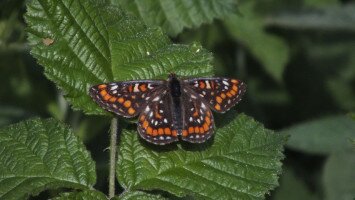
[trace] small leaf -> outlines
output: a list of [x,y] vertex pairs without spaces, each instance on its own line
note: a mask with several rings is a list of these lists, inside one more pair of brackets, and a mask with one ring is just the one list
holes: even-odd
[[318,154],[329,154],[333,152],[341,152],[353,149],[350,140],[355,138],[355,121],[346,116],[332,116],[308,122],[302,123],[298,125],[293,126],[280,132],[284,134],[288,134],[291,136],[287,143],[287,147],[297,150],[309,153]]
[[[114,81],[138,79],[166,78],[170,71],[182,76],[205,76],[212,75],[211,54],[202,49],[200,45],[173,45],[165,34],[158,28],[148,28],[140,21],[127,16],[116,6],[109,5],[107,1],[81,0],[34,0],[28,4],[25,18],[28,24],[29,42],[32,48],[31,53],[45,69],[45,73],[48,78],[56,83],[59,88],[63,90],[66,95],[66,99],[70,101],[74,108],[83,110],[89,114],[108,114],[92,101],[88,94],[89,88],[96,84]],[[43,38],[50,38],[54,41],[50,46],[43,44]]]
[[324,168],[323,177],[323,184],[325,192],[326,200],[330,200],[337,199],[342,200],[353,199],[355,196],[355,172],[354,168],[355,164],[355,160],[354,151],[348,153],[343,153],[339,154],[339,153],[332,154],[329,156]]
[[113,3],[121,5],[125,9],[142,19],[148,26],[161,26],[169,35],[174,36],[182,32],[184,28],[196,28],[205,23],[211,23],[216,18],[223,18],[237,11],[236,1],[232,0],[184,0],[176,1],[154,0],[137,1],[127,0],[111,0]]
[[36,194],[46,189],[50,189],[62,187],[79,188],[83,189],[92,187],[96,181],[95,168],[93,161],[83,145],[66,126],[52,119],[45,120],[33,119],[6,127],[0,130],[0,199],[22,199],[30,194]]
[[112,200],[162,200],[167,199],[160,196],[161,195],[156,195],[150,194],[140,191],[135,191],[133,192],[125,192],[122,196],[118,197],[116,197]]
[[282,80],[282,76],[286,65],[289,59],[289,48],[284,41],[280,38],[272,34],[266,33],[265,29],[265,25],[263,21],[263,17],[256,14],[254,10],[254,2],[247,2],[240,5],[240,10],[244,17],[242,17],[235,15],[230,17],[225,23],[227,28],[233,37],[242,44],[250,51],[252,55],[256,57],[259,61],[265,68],[265,69],[275,80],[280,81]]
[[107,200],[108,198],[102,193],[98,191],[92,190],[86,190],[82,191],[78,191],[69,193],[62,193],[60,197],[55,198],[52,200]]
[[[191,195],[199,199],[263,199],[266,193],[274,188],[278,185],[277,178],[281,171],[282,147],[286,139],[285,135],[275,134],[272,131],[264,129],[261,125],[245,115],[240,115],[236,119],[232,119],[229,123],[216,131],[214,141],[210,141],[206,144],[198,145],[189,144],[185,149],[179,145],[177,150],[171,151],[162,150],[162,146],[156,151],[142,145],[138,138],[136,131],[124,131],[121,136],[121,141],[117,166],[118,181],[123,185],[124,189],[128,191],[161,189],[169,192],[177,196],[182,196]],[[192,148],[189,152],[188,148]]]

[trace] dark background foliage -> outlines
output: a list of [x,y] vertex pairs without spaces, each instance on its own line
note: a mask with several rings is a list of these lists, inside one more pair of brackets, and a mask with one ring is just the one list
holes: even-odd
[[[252,117],[269,128],[291,136],[285,152],[284,171],[280,179],[280,185],[267,199],[351,199],[355,197],[355,174],[351,167],[355,165],[354,155],[355,143],[354,113],[355,105],[355,5],[351,1],[327,0],[260,0],[239,2],[236,15],[206,23],[201,26],[194,25],[182,30],[163,27],[175,43],[190,44],[197,41],[206,49],[213,53],[216,76],[236,77],[245,81],[248,85],[248,90],[244,99],[236,109]],[[43,70],[29,53],[30,49],[26,42],[25,24],[23,18],[26,0],[1,0],[0,5],[0,127],[35,116],[44,118],[53,117],[69,124],[83,140],[97,163],[98,181],[95,187],[105,191],[106,187],[108,154],[104,150],[108,145],[108,118],[85,115],[79,111],[73,111],[54,84],[43,75]],[[142,14],[137,12],[130,6],[124,6],[128,2],[116,0],[111,2],[123,5],[127,12],[139,18]],[[46,198],[51,192],[41,193],[39,198]],[[149,25],[158,21],[144,21]]]

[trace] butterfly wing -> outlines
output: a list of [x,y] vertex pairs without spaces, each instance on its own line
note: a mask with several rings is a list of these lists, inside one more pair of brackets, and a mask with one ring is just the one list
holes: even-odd
[[183,123],[182,140],[187,141],[193,143],[200,143],[204,142],[211,137],[214,129],[214,121],[212,113],[206,102],[195,92],[189,88],[184,88],[182,96],[184,106],[183,106],[182,110],[183,114]]
[[141,113],[139,117],[138,124],[138,131],[141,137],[147,141],[155,144],[164,145],[178,140],[177,134],[177,130],[173,122],[172,113],[172,99],[166,87],[157,90],[151,97],[148,104],[146,104]]
[[90,95],[95,101],[97,103],[106,110],[114,113],[121,116],[126,117],[133,117],[138,115],[142,109],[146,104],[150,97],[149,93],[150,94],[158,89],[163,86],[164,81],[141,81],[137,81],[115,82],[105,84],[101,84],[91,87],[89,93]]
[[241,81],[236,79],[222,78],[197,78],[193,79],[188,79],[183,82],[187,85],[207,102],[211,108],[217,112],[223,113],[227,111],[239,102],[246,90],[246,85]]

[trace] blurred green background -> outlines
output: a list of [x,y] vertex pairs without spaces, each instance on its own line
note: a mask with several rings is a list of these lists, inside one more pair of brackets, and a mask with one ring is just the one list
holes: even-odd
[[[187,28],[177,34],[169,32],[174,42],[188,44],[197,42],[213,53],[216,76],[236,77],[247,82],[248,89],[244,99],[235,109],[239,112],[243,112],[261,122],[268,128],[291,136],[285,151],[284,171],[280,179],[280,186],[269,195],[266,199],[355,199],[355,16],[355,4],[350,1],[328,0],[251,0],[238,2],[238,13],[192,29]],[[108,145],[108,130],[110,119],[101,117],[87,116],[79,111],[73,111],[63,97],[61,91],[43,75],[43,70],[29,53],[30,49],[26,42],[26,27],[23,17],[26,0],[0,0],[0,127],[36,116],[45,118],[52,117],[68,123],[83,140],[97,162],[97,168],[99,180],[95,187],[105,191],[107,186],[107,174],[108,152],[104,150]]]

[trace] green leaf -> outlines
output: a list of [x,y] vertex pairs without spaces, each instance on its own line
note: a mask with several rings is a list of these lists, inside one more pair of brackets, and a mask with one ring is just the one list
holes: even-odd
[[155,195],[146,193],[141,191],[136,191],[132,192],[125,192],[122,196],[118,197],[116,197],[112,200],[162,200],[166,199],[159,195]]
[[346,151],[352,149],[350,139],[355,139],[355,121],[346,116],[332,116],[320,119],[312,121],[299,124],[291,127],[280,132],[284,134],[288,134],[291,136],[287,143],[287,147],[300,151],[316,154],[328,154],[334,152],[341,152]]
[[102,193],[98,191],[92,190],[86,190],[82,191],[78,191],[69,193],[62,193],[60,197],[55,198],[52,200],[107,200],[108,198]]
[[325,165],[323,175],[323,185],[325,192],[326,200],[330,200],[337,199],[342,200],[353,199],[355,196],[355,172],[354,168],[355,164],[355,155],[353,151],[349,153],[335,154],[330,155]]
[[28,24],[29,40],[32,54],[44,68],[46,76],[57,84],[60,89],[64,90],[66,97],[76,109],[81,109],[90,114],[108,114],[96,105],[88,95],[89,88],[93,85],[105,82],[138,79],[165,78],[170,71],[182,76],[203,76],[212,75],[211,54],[202,49],[199,45],[173,45],[159,28],[148,28],[140,21],[125,15],[118,7],[110,5],[107,1],[81,0],[35,0],[28,4],[25,18]]
[[68,127],[52,119],[45,120],[37,119],[33,119],[6,127],[0,130],[0,199],[22,199],[30,194],[36,194],[46,189],[50,189],[62,187],[79,188],[91,188],[96,181],[95,168],[93,161],[83,145]]
[[232,0],[182,0],[176,1],[154,0],[137,1],[127,0],[110,0],[114,3],[120,5],[131,13],[141,18],[148,26],[161,26],[169,35],[174,36],[182,32],[184,28],[196,28],[205,23],[211,23],[216,18],[223,18],[237,11],[236,1]]
[[206,144],[196,145],[178,146],[161,147],[155,147],[142,145],[138,138],[136,131],[123,131],[119,148],[119,153],[117,167],[117,173],[119,181],[127,192],[139,190],[149,190],[160,189],[171,193],[177,196],[182,196],[191,195],[198,199],[263,199],[266,193],[274,188],[278,185],[277,178],[281,171],[282,148],[286,139],[286,135],[275,134],[250,118],[242,114],[235,119],[228,119],[228,123],[216,131],[214,139]]
[[266,33],[265,28],[264,21],[263,17],[256,14],[254,8],[254,2],[246,2],[240,5],[240,12],[244,15],[242,17],[235,15],[229,18],[225,23],[227,28],[232,36],[238,41],[248,48],[252,55],[256,57],[259,61],[265,68],[266,71],[276,80],[281,81],[284,69],[289,59],[289,48],[284,41],[280,38],[272,34]]

